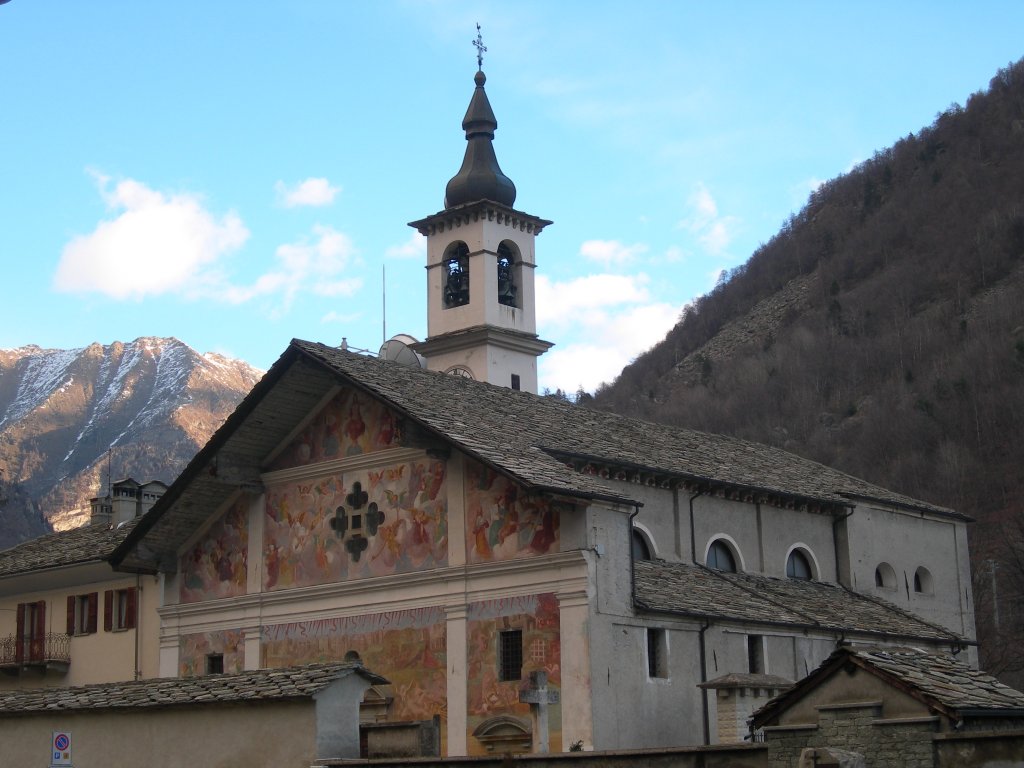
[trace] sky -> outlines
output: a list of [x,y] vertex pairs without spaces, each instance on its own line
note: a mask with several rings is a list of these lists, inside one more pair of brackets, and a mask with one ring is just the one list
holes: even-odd
[[199,351],[230,355],[266,370],[295,337],[375,351],[393,334],[426,338],[425,240],[406,224],[442,210],[445,185],[461,166],[466,141],[460,125],[474,87],[476,23],[482,27],[487,92],[499,124],[494,144],[499,163],[518,189],[516,209],[554,221],[536,240],[538,335],[556,345],[539,360],[540,388],[592,391],[665,336],[690,301],[712,289],[720,274],[745,262],[820,185],[932,122],[938,113],[985,88],[998,69],[1024,56],[1024,2],[673,2],[382,0],[259,2],[181,0],[177,2],[10,0],[0,9],[0,347],[74,348],[151,336],[174,336]]

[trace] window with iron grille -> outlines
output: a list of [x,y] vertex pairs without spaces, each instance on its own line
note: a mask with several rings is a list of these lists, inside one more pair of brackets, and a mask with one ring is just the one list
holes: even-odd
[[521,630],[508,630],[500,632],[499,637],[498,661],[499,671],[499,681],[513,681],[522,679],[523,653],[523,639]]

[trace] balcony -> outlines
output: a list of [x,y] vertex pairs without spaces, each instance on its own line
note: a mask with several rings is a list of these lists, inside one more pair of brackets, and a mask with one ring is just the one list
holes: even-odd
[[17,675],[25,671],[33,670],[43,672],[51,671],[61,674],[65,674],[70,664],[69,635],[60,633],[49,633],[41,636],[28,638],[10,635],[0,639],[0,671],[10,675]]

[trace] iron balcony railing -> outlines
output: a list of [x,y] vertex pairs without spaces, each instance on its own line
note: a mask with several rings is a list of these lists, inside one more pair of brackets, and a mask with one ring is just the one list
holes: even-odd
[[50,633],[37,637],[27,637],[15,635],[9,635],[0,639],[0,665],[19,665],[46,664],[52,662],[70,663],[69,635],[60,633]]

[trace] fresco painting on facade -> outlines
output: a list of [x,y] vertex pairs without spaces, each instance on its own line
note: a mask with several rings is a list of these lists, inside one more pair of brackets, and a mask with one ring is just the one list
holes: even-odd
[[397,428],[398,421],[394,414],[381,403],[351,390],[344,390],[328,403],[293,440],[271,465],[272,470],[303,466],[331,459],[335,459],[398,447],[399,432]]
[[181,558],[181,603],[187,603],[243,595],[246,591],[249,495],[243,493],[229,508]]
[[467,461],[467,550],[472,563],[511,559],[531,555],[558,551],[559,544],[558,510],[549,501],[538,498],[526,498],[511,480],[476,462]]
[[[543,670],[547,672],[549,689],[558,691],[561,686],[559,611],[557,598],[552,592],[536,595],[504,598],[469,604],[467,614],[468,655],[469,659],[468,679],[467,726],[470,754],[486,754],[486,748],[472,737],[474,729],[489,718],[500,715],[513,715],[528,724],[530,720],[530,705],[519,702],[519,691],[525,686],[530,672]],[[504,681],[499,679],[501,664],[499,658],[500,634],[509,630],[521,630],[522,650],[522,667],[520,679]],[[549,710],[550,743],[555,751],[561,739],[561,704],[553,704]]]
[[188,677],[204,675],[209,673],[208,661],[211,656],[222,656],[222,671],[227,674],[241,673],[244,668],[244,640],[242,632],[237,630],[224,630],[213,632],[182,635],[179,647],[179,676]]
[[[264,535],[264,589],[276,590],[439,567],[447,564],[447,511],[446,470],[444,462],[426,459],[369,470],[281,484],[268,488]],[[356,513],[368,520],[370,508],[379,516],[360,533],[366,540],[362,551],[346,547],[344,535]]]
[[436,714],[446,720],[446,651],[444,610],[440,606],[367,615],[318,620],[267,626],[262,631],[262,667],[279,667],[344,659],[348,652],[357,652],[365,667],[389,679],[394,699],[389,721],[428,720]]

